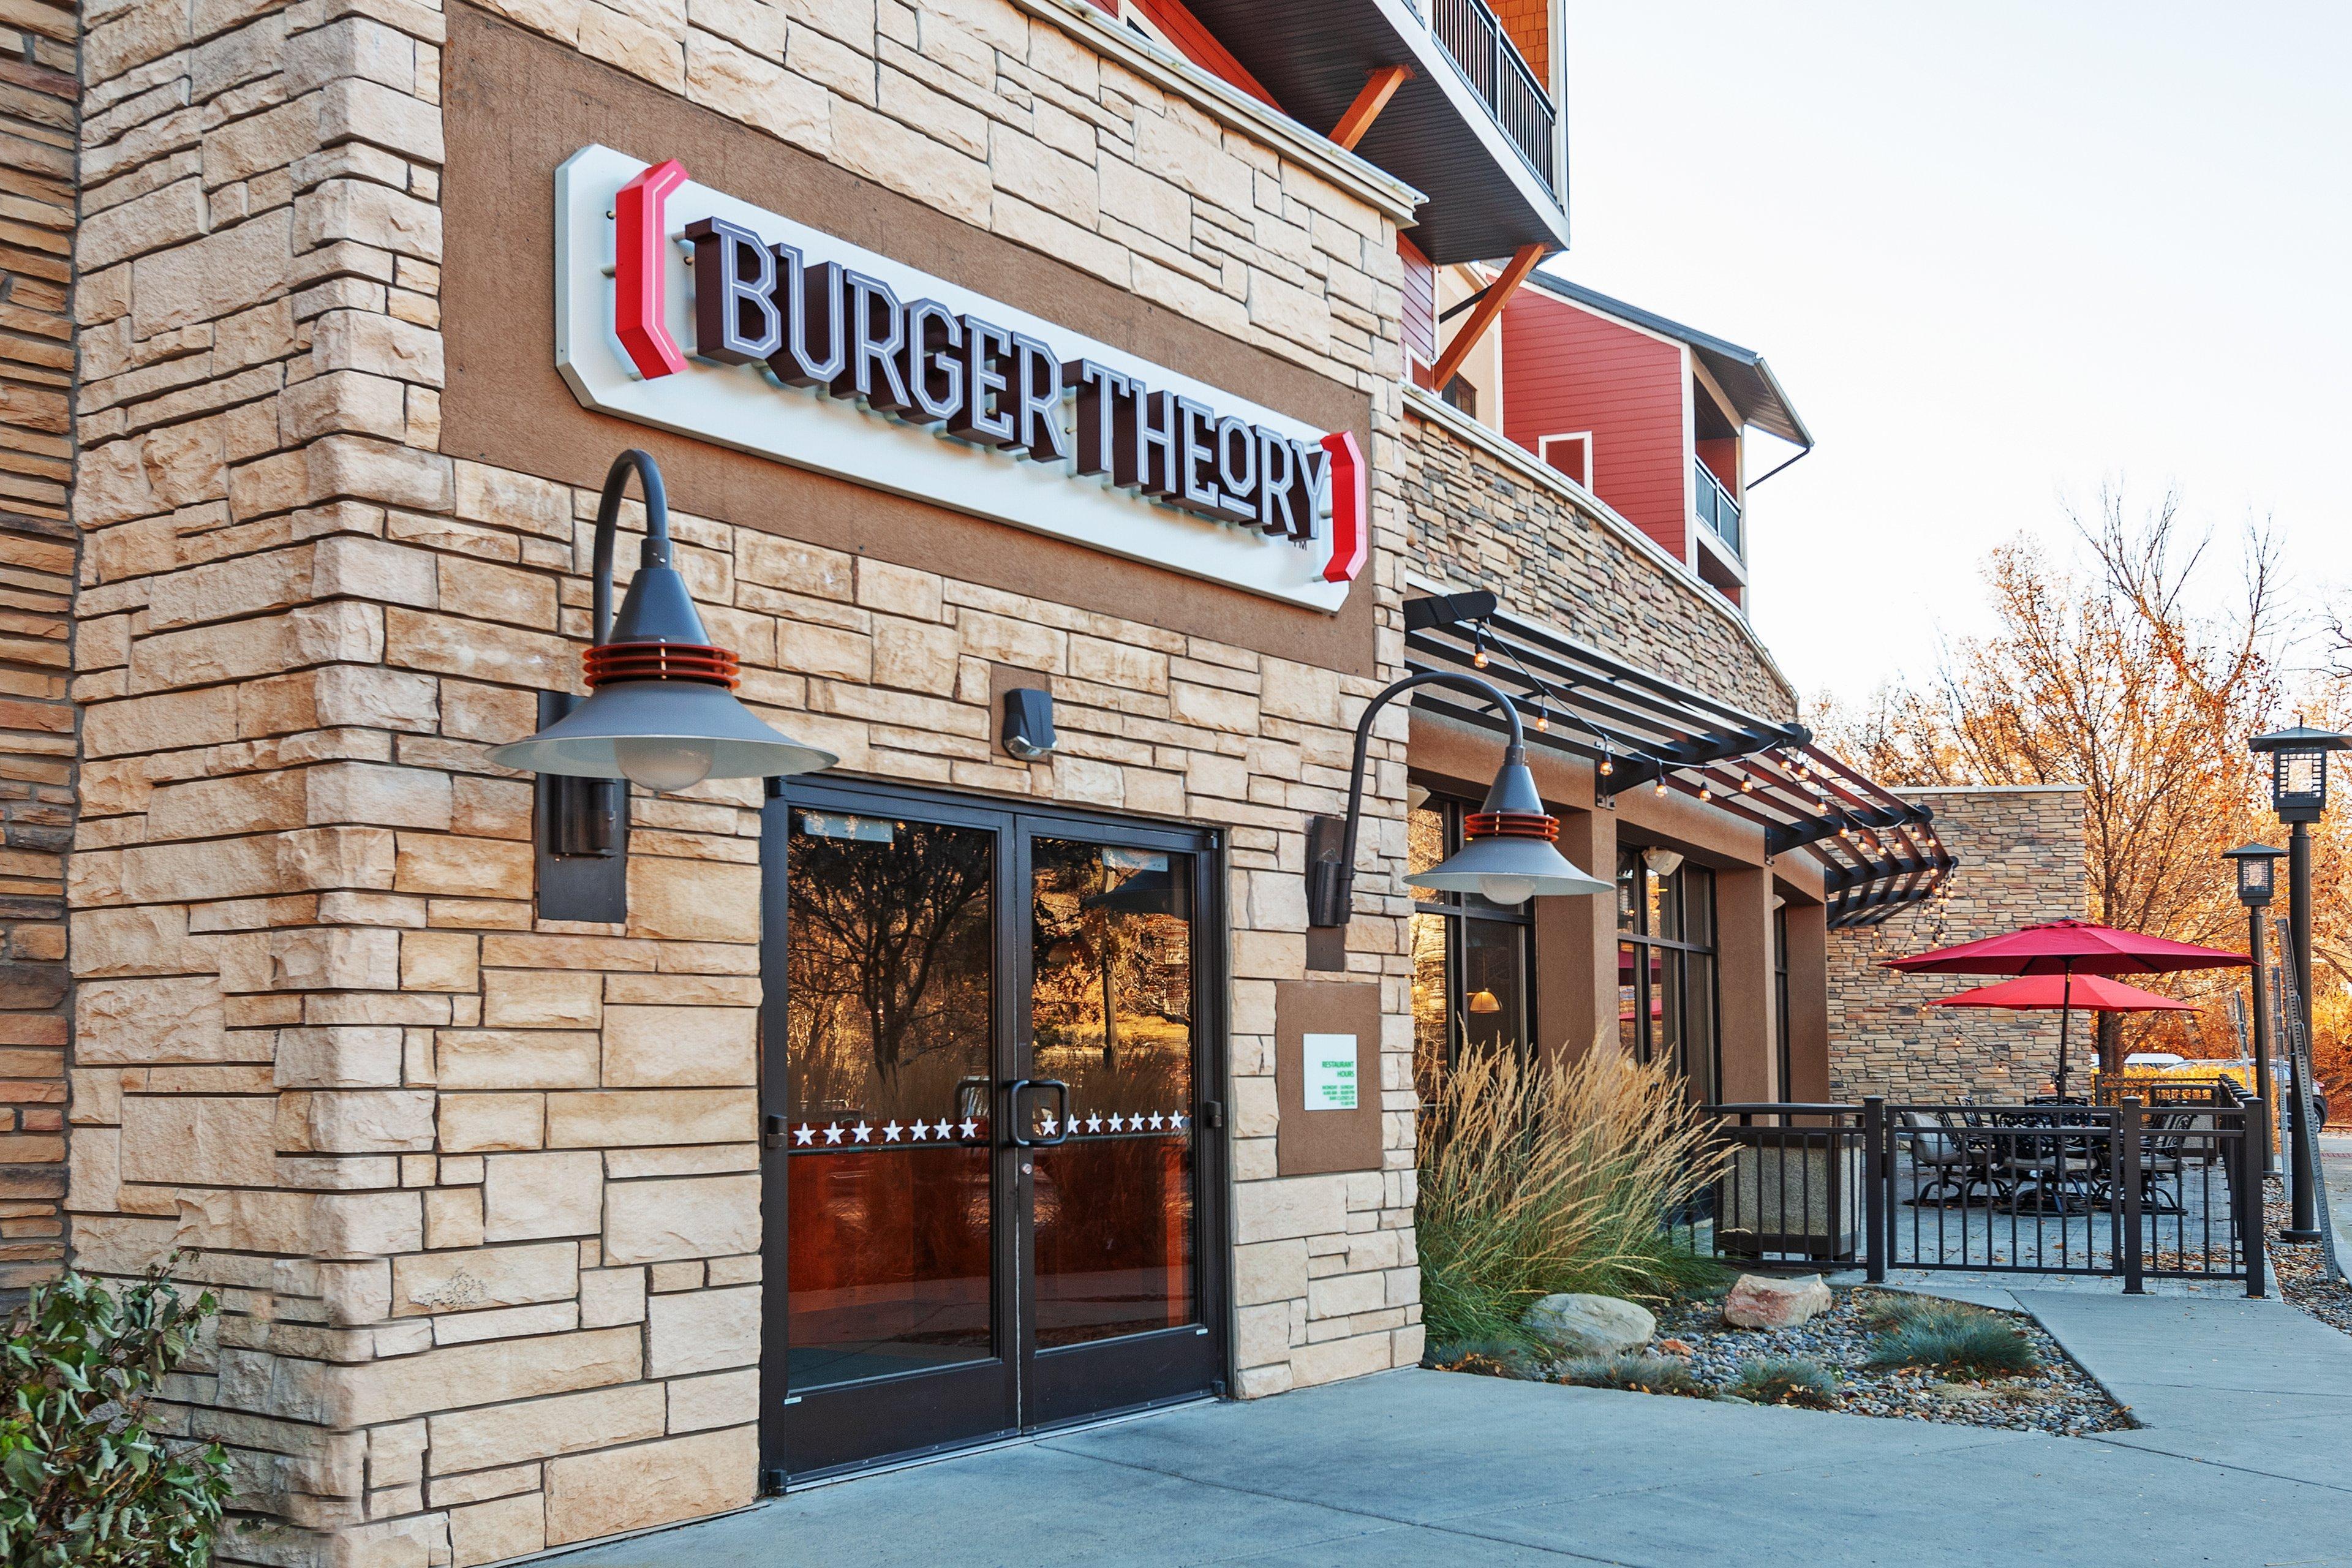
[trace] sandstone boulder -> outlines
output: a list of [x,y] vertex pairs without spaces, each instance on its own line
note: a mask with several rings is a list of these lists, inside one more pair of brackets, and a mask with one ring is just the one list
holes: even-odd
[[1798,1326],[1830,1310],[1834,1302],[1831,1290],[1818,1273],[1789,1279],[1741,1274],[1724,1301],[1723,1315],[1727,1323],[1736,1327],[1763,1330]]
[[1637,1349],[1650,1342],[1657,1328],[1653,1314],[1639,1305],[1615,1298],[1582,1293],[1559,1293],[1543,1298],[1528,1309],[1522,1320],[1532,1332],[1563,1354],[1582,1355],[1608,1354]]

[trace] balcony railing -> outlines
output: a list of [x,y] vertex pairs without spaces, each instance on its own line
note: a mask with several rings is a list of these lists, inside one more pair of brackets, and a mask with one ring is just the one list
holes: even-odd
[[1693,458],[1696,508],[1698,516],[1736,557],[1744,559],[1741,531],[1741,507],[1729,490],[1702,460]]
[[1431,26],[1433,34],[1527,162],[1540,176],[1548,189],[1556,189],[1553,152],[1556,110],[1543,85],[1536,78],[1485,0],[1430,0]]

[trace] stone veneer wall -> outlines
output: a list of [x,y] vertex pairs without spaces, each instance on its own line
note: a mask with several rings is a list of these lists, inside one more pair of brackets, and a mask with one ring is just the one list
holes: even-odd
[[[125,1271],[179,1244],[226,1301],[215,1347],[179,1384],[185,1430],[231,1446],[242,1509],[264,1523],[225,1542],[226,1557],[275,1563],[469,1564],[748,1502],[755,1486],[760,1247],[756,1131],[757,790],[717,787],[638,802],[625,928],[534,921],[528,784],[484,764],[483,745],[531,729],[533,689],[575,679],[593,494],[439,453],[443,11],[424,0],[93,0],[85,12],[79,522],[84,816],[70,879],[79,1002],[70,1205],[80,1260]],[[1350,721],[1400,662],[1396,228],[1228,113],[1044,0],[697,0],[610,8],[593,0],[504,0],[512,21],[1371,394],[1379,678],[1343,678],[1205,639],[679,515],[680,564],[747,669],[746,694],[863,773],[1190,818],[1230,826],[1236,1346],[1244,1394],[1410,1363],[1419,1356],[1404,907],[1368,876],[1350,968],[1383,985],[1386,1169],[1354,1176],[1275,1177],[1274,984],[1304,974],[1303,819],[1339,808]],[[1032,768],[991,757],[988,663],[1051,671],[1066,754]],[[1397,869],[1405,713],[1383,724],[1370,846],[1377,872]]]
[[1408,569],[1456,588],[1492,588],[1507,609],[1540,620],[1628,661],[1767,718],[1790,721],[1797,716],[1796,697],[1733,608],[1698,581],[1601,521],[1567,483],[1518,447],[1504,456],[1416,405],[1408,409],[1404,492],[1414,523],[1408,548]]
[[[2081,788],[2049,786],[1899,790],[1932,807],[1944,845],[1960,862],[1942,894],[1875,927],[1829,933],[1831,1096],[1843,1101],[1877,1093],[1898,1099],[1947,1100],[1960,1096],[2005,1100],[2038,1092],[2054,1076],[2059,1029],[2056,1015],[1932,1008],[1931,999],[1994,980],[1960,975],[1909,976],[1879,967],[1886,959],[1991,936],[2031,923],[2085,916],[2089,900]],[[2074,1066],[2086,1071],[2095,1060],[2095,1036],[2083,1016],[2077,1018],[2069,1055]]]
[[73,364],[68,261],[75,216],[76,23],[72,7],[51,0],[17,0],[0,17],[0,1308],[57,1268],[64,1255],[67,994],[64,859],[72,839],[75,720],[68,691],[75,542],[68,505],[72,445],[70,391]]

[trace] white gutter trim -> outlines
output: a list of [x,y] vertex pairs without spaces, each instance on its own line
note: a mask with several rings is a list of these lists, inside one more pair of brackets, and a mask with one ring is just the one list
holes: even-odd
[[1015,8],[1056,26],[1097,52],[1199,109],[1225,126],[1266,142],[1403,227],[1412,226],[1415,210],[1428,199],[1415,188],[1188,60],[1169,55],[1085,0],[1010,0]]
[[1575,481],[1415,384],[1402,383],[1407,413],[1443,425],[1538,485],[1544,486],[1598,521],[1603,529],[1696,590],[1699,602],[1738,634],[1795,706],[1801,702],[1794,687],[1747,620],[1681,561]]

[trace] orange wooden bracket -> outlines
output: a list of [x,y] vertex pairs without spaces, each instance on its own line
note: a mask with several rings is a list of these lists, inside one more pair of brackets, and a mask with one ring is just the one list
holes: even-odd
[[1515,292],[1547,252],[1542,244],[1528,244],[1516,252],[1498,278],[1485,290],[1466,321],[1431,369],[1430,386],[1442,392],[1475,347],[1493,325]]
[[1353,150],[1402,85],[1413,75],[1410,67],[1399,64],[1379,68],[1370,72],[1364,86],[1331,132],[1329,139],[1344,150]]

